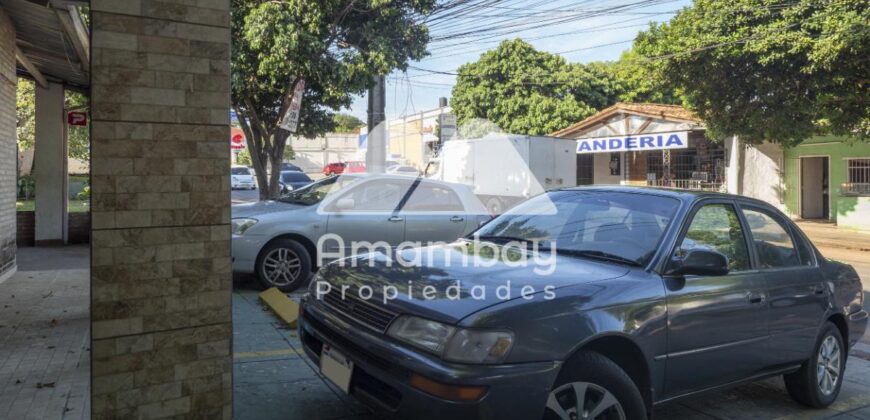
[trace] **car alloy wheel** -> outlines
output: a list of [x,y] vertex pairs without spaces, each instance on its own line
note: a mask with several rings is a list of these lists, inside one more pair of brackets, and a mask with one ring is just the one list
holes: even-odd
[[294,282],[299,276],[302,269],[302,260],[293,250],[286,248],[275,248],[266,255],[263,261],[263,273],[268,281],[273,285],[277,287],[286,286]]
[[817,377],[819,389],[824,395],[829,396],[835,391],[840,375],[841,363],[840,359],[841,355],[839,342],[834,336],[827,336],[824,340],[819,348],[817,359]]
[[550,392],[546,406],[548,414],[556,415],[555,417],[549,416],[545,418],[557,418],[563,420],[602,419],[626,419],[625,413],[619,402],[613,394],[602,387],[588,382],[573,382],[562,385]]

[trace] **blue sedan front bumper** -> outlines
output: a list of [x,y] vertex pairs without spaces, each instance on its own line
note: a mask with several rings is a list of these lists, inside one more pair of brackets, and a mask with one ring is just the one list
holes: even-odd
[[[300,335],[306,354],[318,364],[321,350],[324,343],[340,351],[355,363],[349,393],[384,417],[415,419],[538,419],[542,417],[549,392],[559,371],[560,362],[546,362],[505,365],[464,365],[447,363],[435,357],[415,351],[397,343],[384,336],[355,325],[319,302],[309,299],[300,318]],[[409,378],[412,373],[443,383],[460,385],[487,386],[489,391],[479,400],[474,402],[448,401],[416,389],[409,384]]]

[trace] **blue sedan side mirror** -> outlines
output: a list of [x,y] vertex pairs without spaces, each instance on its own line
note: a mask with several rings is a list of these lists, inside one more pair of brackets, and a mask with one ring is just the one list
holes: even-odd
[[727,256],[717,251],[705,249],[693,249],[688,251],[681,257],[675,257],[669,264],[665,274],[669,276],[680,277],[688,275],[707,276],[720,276],[728,274],[729,269]]

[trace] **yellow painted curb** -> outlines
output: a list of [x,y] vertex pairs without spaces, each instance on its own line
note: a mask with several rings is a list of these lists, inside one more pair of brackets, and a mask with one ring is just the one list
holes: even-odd
[[299,308],[298,304],[290,299],[286,295],[276,288],[273,287],[259,294],[259,298],[280,318],[291,328],[296,328]]

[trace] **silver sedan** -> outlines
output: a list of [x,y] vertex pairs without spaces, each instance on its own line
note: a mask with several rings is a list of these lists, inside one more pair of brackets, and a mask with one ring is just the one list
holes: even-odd
[[277,287],[283,291],[291,291],[305,284],[311,272],[325,262],[370,251],[401,246],[420,246],[437,242],[449,242],[472,232],[492,218],[468,186],[399,175],[342,175],[329,177],[287,194],[277,200],[235,205],[232,209],[232,247],[233,271],[239,273],[254,273],[263,287]]

